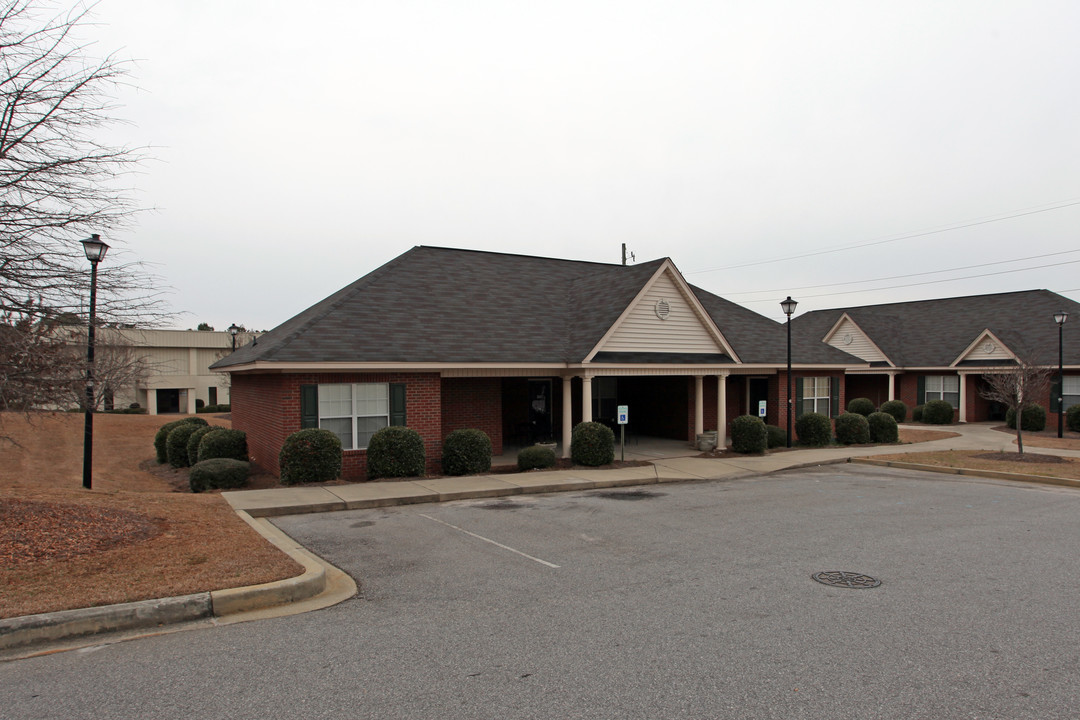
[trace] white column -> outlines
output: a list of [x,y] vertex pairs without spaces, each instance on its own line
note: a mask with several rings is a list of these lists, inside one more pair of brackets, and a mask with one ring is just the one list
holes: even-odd
[[568,376],[563,378],[562,387],[562,458],[570,458],[570,451],[572,427],[572,378]]
[[722,374],[717,376],[718,386],[717,400],[718,448],[723,449],[726,444],[726,386],[727,374]]
[[961,372],[959,375],[959,422],[963,423],[967,422],[967,411],[966,402],[967,396],[966,387],[967,375]]
[[704,432],[703,411],[703,376],[697,374],[694,379],[695,383],[695,395],[694,436],[691,440],[692,443],[696,443],[697,436]]
[[146,401],[147,413],[150,415],[158,415],[156,389],[151,387],[146,390]]
[[591,376],[582,375],[582,422],[592,422],[592,395]]
[[888,400],[891,401],[895,399],[895,392],[896,372],[889,372],[888,375]]

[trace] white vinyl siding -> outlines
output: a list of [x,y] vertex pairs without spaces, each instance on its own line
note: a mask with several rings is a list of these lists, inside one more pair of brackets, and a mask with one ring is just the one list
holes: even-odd
[[814,412],[830,417],[831,389],[829,377],[809,377],[801,379],[803,383],[802,414]]
[[928,402],[932,400],[945,400],[955,409],[959,407],[959,376],[926,376],[925,381],[925,401]]
[[373,434],[380,429],[389,425],[389,385],[384,383],[365,383],[361,384],[319,384],[318,392],[319,427],[334,432],[341,441],[343,449],[366,449]]
[[[603,351],[642,352],[720,353],[725,351],[717,342],[669,275],[665,273],[659,277],[627,315],[615,331],[599,349]],[[657,303],[663,299],[667,304],[667,319],[661,319],[656,312]]]
[[1065,376],[1063,379],[1063,388],[1062,392],[1063,402],[1063,409],[1067,410],[1072,406],[1080,404],[1080,376]]
[[832,334],[829,340],[830,345],[869,362],[887,361],[886,357],[870,340],[855,323],[846,317]]

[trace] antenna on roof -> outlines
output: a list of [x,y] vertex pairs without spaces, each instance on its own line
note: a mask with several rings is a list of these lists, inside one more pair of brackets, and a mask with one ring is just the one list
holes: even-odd
[[[627,265],[627,248],[626,243],[622,243],[622,265],[625,266]],[[629,255],[631,261],[635,261],[636,258],[633,252],[630,252]]]

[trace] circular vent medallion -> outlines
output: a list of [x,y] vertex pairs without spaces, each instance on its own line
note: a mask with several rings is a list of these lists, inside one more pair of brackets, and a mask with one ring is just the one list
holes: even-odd
[[670,305],[667,300],[662,298],[656,302],[654,310],[657,317],[662,320],[666,320],[670,313]]

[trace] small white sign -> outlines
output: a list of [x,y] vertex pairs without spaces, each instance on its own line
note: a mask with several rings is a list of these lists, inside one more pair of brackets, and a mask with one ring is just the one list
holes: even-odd
[[617,413],[617,423],[621,425],[628,424],[628,406],[624,405],[619,405]]
[[758,416],[764,418],[767,414],[767,401],[761,400],[758,405]]

